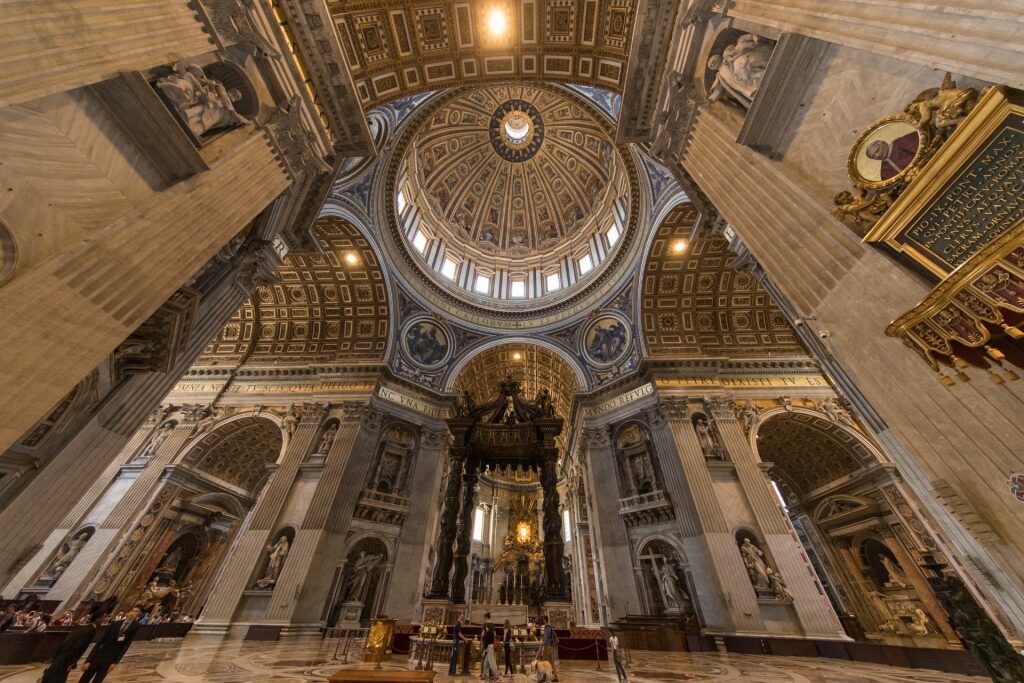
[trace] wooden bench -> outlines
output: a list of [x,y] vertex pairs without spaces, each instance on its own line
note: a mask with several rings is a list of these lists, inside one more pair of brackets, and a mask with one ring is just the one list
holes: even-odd
[[369,669],[349,669],[339,671],[329,676],[328,680],[332,683],[364,683],[386,681],[433,682],[436,674],[432,671],[412,671],[388,669],[379,670]]

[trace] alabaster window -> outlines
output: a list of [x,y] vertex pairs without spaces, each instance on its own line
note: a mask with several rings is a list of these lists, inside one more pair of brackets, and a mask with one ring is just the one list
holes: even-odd
[[547,275],[545,279],[546,291],[551,292],[558,291],[561,287],[561,278],[560,274],[556,272]]
[[491,279],[490,277],[478,274],[475,279],[474,288],[475,291],[482,294],[489,294],[491,287]]

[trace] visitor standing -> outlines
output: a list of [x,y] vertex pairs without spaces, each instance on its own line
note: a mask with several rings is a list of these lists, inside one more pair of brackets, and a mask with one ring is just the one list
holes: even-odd
[[611,652],[617,675],[619,681],[627,681],[627,676],[622,663],[620,646],[618,638],[613,631],[609,630],[609,635],[607,641],[607,646]]
[[41,683],[66,683],[70,671],[77,667],[78,661],[93,640],[97,630],[93,621],[101,618],[102,612],[94,615],[88,615],[84,617],[84,625],[76,627],[70,632],[55,654],[48,667],[43,673]]
[[543,659],[551,664],[552,670],[553,680],[557,682],[559,680],[558,675],[557,661],[558,649],[558,638],[547,617],[541,617],[544,626],[542,643],[543,649]]
[[497,681],[499,677],[495,656],[496,640],[494,626],[492,622],[490,613],[486,613],[483,627],[482,642],[482,666],[481,679],[489,681],[493,683]]
[[101,683],[105,677],[121,660],[131,644],[140,626],[139,620],[142,614],[141,608],[137,606],[130,610],[124,619],[112,621],[96,643],[88,658],[84,667],[84,672],[78,683]]
[[514,674],[514,667],[512,658],[513,636],[513,632],[510,620],[506,619],[504,623],[503,642],[503,651],[505,663],[504,676],[510,676]]
[[461,619],[457,619],[452,629],[452,650],[448,673],[449,677],[457,675],[457,671],[459,656],[459,652],[463,642],[468,640],[462,633],[462,624]]

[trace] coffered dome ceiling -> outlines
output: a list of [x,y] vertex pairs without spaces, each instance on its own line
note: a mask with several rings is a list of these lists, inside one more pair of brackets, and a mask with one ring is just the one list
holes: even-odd
[[428,226],[449,243],[457,243],[483,261],[505,258],[541,259],[557,250],[572,251],[576,241],[587,241],[595,221],[610,222],[612,202],[625,191],[626,173],[612,140],[603,126],[579,104],[554,91],[535,87],[506,85],[475,89],[450,100],[420,126],[406,152],[406,170],[413,195]]

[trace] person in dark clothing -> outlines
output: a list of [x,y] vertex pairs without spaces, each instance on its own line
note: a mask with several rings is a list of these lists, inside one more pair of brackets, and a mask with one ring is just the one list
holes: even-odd
[[77,667],[77,663],[95,636],[97,630],[93,621],[102,615],[96,615],[89,619],[88,623],[71,631],[54,656],[47,669],[43,672],[42,683],[66,683],[70,671]]
[[495,644],[496,638],[493,624],[490,619],[490,613],[485,614],[485,621],[483,625],[482,642],[482,665],[481,678],[490,681],[497,681],[499,676],[497,665],[495,659]]
[[125,619],[111,622],[96,643],[88,658],[84,667],[84,672],[79,683],[101,683],[105,677],[120,661],[128,649],[136,634],[140,625],[141,610],[137,605],[128,614]]
[[504,675],[509,676],[514,675],[514,669],[512,653],[513,641],[513,631],[509,618],[504,621],[503,644],[505,664]]
[[13,603],[8,603],[2,617],[0,617],[0,633],[9,630],[16,622],[17,605]]
[[453,676],[457,675],[458,657],[459,651],[462,643],[469,640],[461,633],[462,625],[461,619],[458,619],[453,626],[452,631],[452,652],[449,666],[448,675]]

